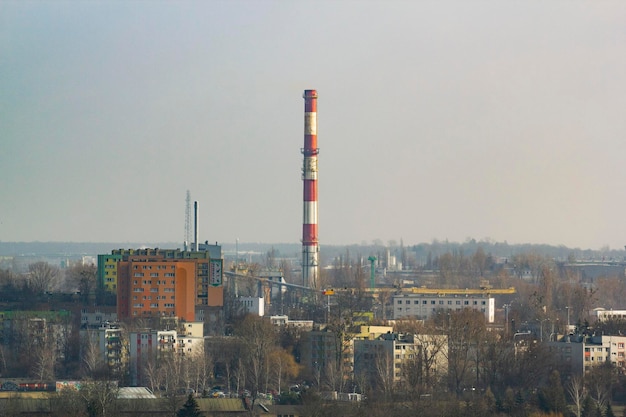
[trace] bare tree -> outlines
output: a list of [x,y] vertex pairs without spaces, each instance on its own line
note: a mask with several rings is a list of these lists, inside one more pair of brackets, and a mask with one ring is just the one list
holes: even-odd
[[377,380],[376,385],[383,393],[383,395],[386,400],[390,400],[391,398],[394,386],[394,363],[393,354],[384,349],[383,345],[376,346],[377,350],[375,356],[374,363]]
[[573,403],[574,407],[574,412],[577,417],[581,417],[582,408],[585,395],[584,381],[582,376],[574,375],[568,381],[566,385],[566,389]]
[[56,348],[54,347],[52,343],[49,342],[35,347],[35,361],[33,364],[32,372],[39,381],[50,381],[55,380],[55,367],[58,357]]
[[78,390],[72,387],[65,387],[52,396],[50,403],[51,413],[53,417],[81,417],[85,416],[87,409],[87,405],[84,399]]
[[67,289],[78,291],[84,304],[88,303],[96,285],[96,277],[97,271],[95,265],[89,265],[75,264],[66,270],[66,280],[65,285]]
[[91,415],[106,417],[113,414],[115,401],[118,395],[119,390],[116,383],[104,380],[106,381],[86,381],[81,387],[80,391],[81,395],[87,403],[87,407]]
[[90,378],[98,378],[102,373],[106,365],[104,360],[104,356],[100,350],[98,340],[98,333],[87,330],[82,341],[82,366],[84,375]]
[[449,367],[448,372],[452,389],[459,393],[461,392],[464,384],[469,383],[469,371],[475,363],[475,350],[483,340],[486,332],[484,315],[476,310],[465,309],[464,310],[451,312],[448,331],[449,343],[447,354]]
[[614,366],[610,362],[606,362],[601,365],[593,367],[589,372],[586,379],[586,384],[590,396],[595,402],[600,410],[604,410],[610,402],[612,388],[615,381],[616,375]]
[[41,261],[33,264],[30,264],[28,268],[29,272],[28,280],[30,288],[36,293],[40,294],[48,291],[52,291],[56,289],[59,283],[58,280],[60,274],[58,267],[51,265],[46,262]]
[[252,394],[253,402],[256,398],[256,394],[260,391],[263,382],[265,378],[266,363],[269,359],[270,352],[274,349],[277,343],[277,333],[270,321],[260,317],[252,315],[247,315],[236,328],[235,332],[242,342],[244,352],[243,360],[247,374],[247,385]]
[[280,394],[282,390],[282,384],[285,379],[289,380],[299,376],[301,366],[297,364],[293,356],[283,349],[276,349],[271,353],[269,362],[271,365],[270,370],[273,374],[274,380],[276,384],[277,390]]

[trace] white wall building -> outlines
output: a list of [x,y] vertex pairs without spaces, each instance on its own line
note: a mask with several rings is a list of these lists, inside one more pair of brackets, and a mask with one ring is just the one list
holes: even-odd
[[[446,335],[420,335],[397,333],[386,333],[374,339],[354,340],[354,373],[356,378],[365,377],[373,381],[379,381],[383,375],[389,375],[389,380],[396,384],[407,381],[405,366],[409,363],[422,366],[426,363],[430,363],[429,369],[424,368],[420,369],[424,375],[428,374],[433,381],[446,376],[448,369],[448,340]],[[420,358],[428,358],[433,360],[424,361]]]
[[479,311],[483,313],[487,322],[492,324],[495,320],[495,299],[490,297],[481,295],[456,295],[452,294],[444,295],[420,294],[402,294],[393,296],[393,311],[394,319],[410,318],[421,319],[423,320],[431,317],[439,311],[459,311],[467,308]]
[[260,297],[252,297],[242,296],[237,299],[243,311],[247,313],[258,315],[262,317],[265,314],[264,309],[265,305],[264,302],[264,298]]
[[607,310],[603,308],[597,308],[591,311],[591,316],[595,318],[599,321],[606,321],[610,319],[615,320],[626,320],[626,310],[612,310],[614,309]]
[[148,361],[158,361],[167,355],[178,355],[189,357],[204,353],[204,344],[203,327],[204,323],[200,322],[183,322],[179,323],[178,330],[159,330],[147,329],[140,331],[130,332],[129,354],[131,385],[146,384],[145,375],[143,375],[143,369]]
[[287,315],[277,315],[275,316],[270,316],[270,321],[276,326],[294,327],[310,331],[313,329],[314,324],[313,320],[290,320]]

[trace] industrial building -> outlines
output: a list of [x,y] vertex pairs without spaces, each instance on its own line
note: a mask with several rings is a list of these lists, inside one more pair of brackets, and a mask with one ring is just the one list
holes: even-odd
[[484,314],[487,323],[494,323],[495,319],[495,299],[484,293],[462,294],[460,289],[458,294],[400,294],[393,296],[393,315],[394,319],[412,318],[424,320],[429,318],[441,311],[459,311],[465,309],[471,309],[479,311]]

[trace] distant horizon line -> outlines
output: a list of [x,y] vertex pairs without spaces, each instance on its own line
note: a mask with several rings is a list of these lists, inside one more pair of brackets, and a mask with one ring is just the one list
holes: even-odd
[[[617,251],[622,252],[626,250],[624,246],[617,248],[612,248],[608,245],[599,249],[572,247],[562,244],[536,243],[524,242],[526,243],[510,243],[506,240],[502,241],[469,239],[464,241],[454,241],[446,239],[431,239],[431,241],[426,241],[410,244],[403,244],[403,246],[408,247],[420,245],[445,244],[457,245],[472,244],[504,245],[513,246],[546,246],[556,248],[564,248],[574,250],[589,251]],[[175,248],[184,246],[184,242],[168,241],[74,241],[50,240],[14,241],[6,241],[0,240],[0,245],[11,244],[66,244],[79,245],[83,244],[98,245],[112,245],[118,247],[121,245],[130,245],[139,247],[154,248],[158,248],[165,245],[174,245]],[[238,241],[221,243],[218,241],[214,243],[220,246],[229,245],[289,245],[300,246],[302,242],[280,242],[258,241]],[[329,243],[320,245],[329,247],[338,246],[375,246],[390,247],[379,239],[375,239],[369,243]],[[203,243],[214,244],[204,239]],[[380,244],[375,242],[380,240]]]

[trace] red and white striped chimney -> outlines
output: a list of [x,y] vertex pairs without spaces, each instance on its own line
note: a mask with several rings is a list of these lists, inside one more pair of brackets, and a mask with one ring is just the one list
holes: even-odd
[[318,169],[317,156],[319,152],[317,145],[317,90],[305,90],[303,97],[305,101],[304,127],[303,170],[303,227],[302,250],[302,273],[304,286],[316,288],[318,273],[318,255],[319,251],[318,240],[318,198],[317,177]]

